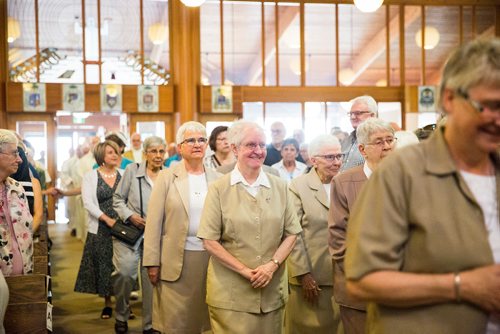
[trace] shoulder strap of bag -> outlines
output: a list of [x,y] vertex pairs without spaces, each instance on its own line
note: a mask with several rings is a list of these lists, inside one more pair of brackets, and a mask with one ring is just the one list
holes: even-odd
[[[142,190],[142,186],[141,179],[143,178],[138,178],[139,185],[139,189],[140,203],[141,218],[144,218],[143,209],[143,205]],[[139,163],[136,163],[137,167],[138,169],[139,167]]]

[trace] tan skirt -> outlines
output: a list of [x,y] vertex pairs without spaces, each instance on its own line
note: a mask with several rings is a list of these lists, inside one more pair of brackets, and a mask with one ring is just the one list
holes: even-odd
[[262,334],[279,334],[283,333],[284,309],[283,307],[271,312],[258,314],[254,313],[241,312],[213,307],[209,306],[210,318],[213,333],[220,334],[253,334],[257,333]]
[[312,305],[303,298],[302,286],[293,285],[289,285],[290,289],[290,293],[288,302],[286,306],[285,323],[285,333],[290,334],[336,334],[340,321],[340,317],[338,307],[334,310],[332,304],[333,287],[327,286],[321,286],[318,303],[317,307]]
[[205,302],[206,294],[206,276],[209,256],[207,252],[203,251],[185,251],[182,271],[179,279],[175,282],[161,281],[154,287],[153,298],[153,327],[165,334],[194,334],[201,333],[210,329],[210,323],[208,313],[208,308]]

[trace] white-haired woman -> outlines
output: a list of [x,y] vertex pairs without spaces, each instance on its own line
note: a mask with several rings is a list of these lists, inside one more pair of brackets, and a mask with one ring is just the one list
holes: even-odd
[[286,333],[312,333],[316,334],[329,333],[336,333],[339,322],[339,314],[338,307],[333,303],[331,298],[333,293],[332,263],[328,248],[328,214],[330,206],[330,183],[333,177],[338,174],[342,164],[343,155],[341,151],[341,146],[337,138],[331,135],[322,135],[315,138],[310,142],[308,151],[312,164],[311,171],[292,180],[290,186],[298,216],[302,227],[302,232],[287,262],[290,287],[290,298],[287,304]]
[[153,293],[153,327],[165,333],[200,333],[210,328],[207,306],[205,302],[206,288],[206,277],[209,255],[205,250],[201,241],[196,236],[209,183],[216,179],[218,174],[210,169],[205,169],[203,163],[207,142],[205,126],[197,122],[186,122],[178,130],[176,140],[182,161],[174,166],[160,172],[153,188],[148,207],[145,232],[143,266],[147,267],[150,280],[155,287]]
[[215,182],[210,186],[204,208],[198,236],[203,239],[203,244],[211,256],[207,281],[207,302],[209,306],[211,323],[214,333],[250,333],[277,334],[282,332],[284,307],[288,297],[288,287],[285,267],[283,263],[289,254],[301,229],[293,205],[292,196],[287,188],[286,182],[275,176],[263,172],[262,167],[266,154],[265,135],[263,129],[253,122],[237,121],[231,127],[228,133],[233,152],[237,158],[237,164],[233,171]]
[[[158,136],[152,136],[145,139],[142,146],[144,159],[142,163],[129,164],[114,194],[113,207],[121,219],[143,230],[146,222],[146,215],[152,188],[164,164],[166,151],[166,141]],[[130,315],[129,298],[138,275],[137,269],[143,253],[143,243],[141,237],[133,247],[115,238],[113,242],[113,262],[115,269],[112,275],[114,293],[116,300],[116,313],[115,333],[125,333],[128,329],[127,321]],[[143,333],[157,333],[152,326],[152,303],[153,289],[146,270],[141,264],[140,268],[142,287],[142,315]]]
[[32,272],[33,268],[32,256],[33,252],[32,229],[32,225],[33,221],[23,187],[16,181],[8,176],[15,173],[22,161],[19,154],[17,145],[18,141],[14,133],[9,130],[4,129],[0,129],[0,237],[0,270],[4,276],[27,274]]

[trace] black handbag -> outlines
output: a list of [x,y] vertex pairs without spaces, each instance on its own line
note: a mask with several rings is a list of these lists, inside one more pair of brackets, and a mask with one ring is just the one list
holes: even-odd
[[132,223],[126,223],[121,220],[117,220],[111,229],[111,233],[114,237],[127,244],[132,246],[135,245],[139,238],[142,236],[143,230],[139,229]]
[[[137,227],[131,222],[124,222],[120,219],[118,219],[111,229],[111,233],[114,237],[127,244],[133,246],[137,243],[138,239],[143,235],[144,230]],[[141,178],[138,179],[139,185],[140,205],[141,217],[143,217],[143,210],[142,189]]]

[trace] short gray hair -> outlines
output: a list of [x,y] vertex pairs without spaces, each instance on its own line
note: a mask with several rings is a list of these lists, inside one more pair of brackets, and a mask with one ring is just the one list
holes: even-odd
[[389,132],[394,135],[394,130],[391,125],[387,122],[377,118],[369,118],[359,125],[356,131],[357,140],[359,144],[369,144],[370,136],[376,132],[385,131]]
[[257,124],[257,123],[240,119],[232,124],[229,128],[227,134],[228,139],[229,143],[239,147],[246,134],[249,129],[254,129],[261,133],[265,139],[265,132],[263,128]]
[[377,103],[373,97],[368,95],[364,95],[355,98],[350,101],[351,105],[355,104],[356,103],[361,103],[365,104],[372,113],[374,113],[375,117],[378,117],[378,107]]
[[456,49],[448,59],[443,70],[439,93],[439,105],[442,105],[441,97],[445,88],[446,88],[466,95],[469,89],[480,84],[489,85],[496,87],[500,87],[500,38],[493,38],[489,39],[476,39]]
[[164,139],[160,137],[156,136],[149,136],[151,137],[147,137],[143,142],[143,149],[145,153],[151,146],[155,146],[162,145],[166,147],[166,143]]
[[184,139],[185,132],[188,131],[194,132],[198,132],[202,133],[205,138],[206,136],[206,129],[201,123],[193,121],[190,121],[183,123],[179,128],[176,135],[176,142],[178,145],[182,143]]
[[320,135],[316,137],[309,143],[308,151],[309,157],[313,157],[319,154],[320,150],[325,146],[329,145],[341,147],[340,143],[337,137],[334,136],[329,134],[323,134],[325,135]]
[[18,140],[16,136],[13,132],[13,131],[5,129],[0,129],[0,150],[2,149],[4,144],[13,144],[17,146],[18,142]]

